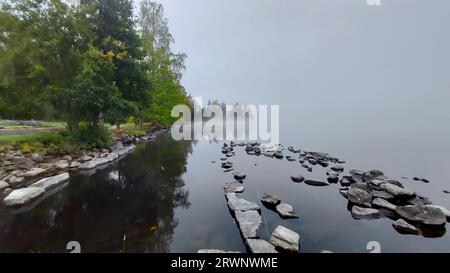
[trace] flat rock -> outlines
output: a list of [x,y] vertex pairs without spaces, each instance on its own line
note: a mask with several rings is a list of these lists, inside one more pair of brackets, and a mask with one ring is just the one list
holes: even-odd
[[355,188],[351,187],[347,193],[347,197],[350,202],[360,205],[369,206],[370,208],[370,204],[372,200],[372,195],[366,191],[359,188]]
[[69,166],[69,164],[67,160],[60,160],[58,161],[53,164],[55,168],[62,169],[68,168]]
[[429,206],[421,205],[408,205],[406,206],[398,206],[395,211],[402,217],[406,219],[414,222],[418,222],[427,225],[444,225],[446,221],[446,217],[444,213],[441,209]]
[[32,168],[28,171],[25,172],[23,176],[26,177],[32,177],[37,176],[45,172],[46,170],[42,168],[39,168],[35,167],[37,168]]
[[290,205],[286,203],[281,203],[276,206],[276,208],[277,212],[284,218],[298,218],[298,216],[295,212],[293,207]]
[[419,229],[412,225],[408,223],[404,220],[403,219],[399,219],[392,224],[392,225],[399,233],[406,234],[413,234],[417,235],[421,233],[421,232]]
[[300,237],[299,234],[281,225],[279,225],[272,233],[270,239],[270,243],[276,247],[287,251],[298,252],[299,250],[299,241]]
[[266,241],[261,239],[248,239],[247,238],[246,243],[251,253],[278,253],[273,245]]
[[44,178],[30,185],[29,187],[37,187],[42,188],[46,191],[47,191],[62,184],[67,182],[69,179],[69,174],[70,173],[66,172],[61,174],[50,177]]
[[394,199],[394,196],[391,194],[387,192],[383,191],[374,190],[371,192],[374,198],[380,198],[389,200],[390,199]]
[[254,238],[257,236],[257,232],[262,222],[260,214],[255,210],[249,210],[247,211],[237,211],[235,212],[236,220],[239,225],[239,228],[244,238]]
[[4,205],[8,207],[17,207],[26,205],[37,199],[42,196],[45,192],[45,188],[35,187],[29,187],[27,188],[23,188],[14,190],[8,194],[8,195],[3,201]]
[[267,205],[271,206],[275,206],[279,204],[280,202],[279,196],[268,193],[264,193],[261,198],[261,202]]
[[241,193],[243,192],[245,188],[243,184],[234,182],[230,182],[232,183],[227,183],[224,187],[224,191],[228,193]]
[[227,201],[234,198],[238,198],[237,197],[236,193],[225,193],[225,196]]
[[372,204],[380,208],[382,208],[395,211],[395,210],[397,206],[391,203],[384,199],[380,198],[374,198],[372,202]]
[[329,184],[330,183],[322,181],[314,180],[305,180],[304,183],[312,186],[328,186]]
[[380,213],[379,210],[370,208],[365,208],[357,206],[353,206],[351,212],[352,216],[356,219],[375,219],[380,217]]
[[290,177],[293,182],[299,183],[304,181],[305,179],[303,176],[299,175],[295,176],[292,176]]
[[228,205],[231,211],[239,211],[258,210],[260,210],[260,206],[254,202],[246,200],[246,199],[236,197],[236,198],[230,197],[232,198],[228,198]]
[[416,194],[414,192],[409,190],[405,188],[400,187],[389,183],[384,183],[379,186],[380,188],[381,189],[391,194],[395,197],[412,197]]

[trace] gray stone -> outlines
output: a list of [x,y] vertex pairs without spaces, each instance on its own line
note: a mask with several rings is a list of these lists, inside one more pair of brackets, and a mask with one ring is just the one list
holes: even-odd
[[225,193],[225,196],[227,201],[233,198],[237,198],[237,197],[236,193]]
[[235,173],[233,173],[235,179],[238,180],[244,180],[246,178],[246,174],[237,172]]
[[366,208],[355,206],[353,206],[351,212],[352,216],[356,219],[375,219],[380,217],[380,213],[379,210],[370,208]]
[[391,203],[384,199],[380,198],[374,198],[372,202],[372,204],[378,207],[386,209],[395,211],[395,210],[397,206]]
[[247,211],[237,211],[235,212],[236,220],[239,225],[239,228],[244,238],[254,238],[257,236],[257,232],[262,222],[260,214],[255,210],[249,210]]
[[394,196],[391,194],[387,192],[383,191],[372,190],[374,191],[371,192],[374,198],[392,199],[394,199]]
[[211,253],[215,254],[220,253],[242,253],[238,251],[227,251],[216,249],[200,249],[196,252],[199,253]]
[[60,160],[56,162],[52,165],[56,168],[60,169],[64,169],[69,167],[69,164],[67,160]]
[[83,163],[92,159],[92,157],[87,155],[82,156],[80,159],[79,157],[79,161],[83,162]]
[[396,229],[399,233],[406,234],[413,234],[417,235],[421,233],[421,232],[419,229],[412,225],[408,223],[404,220],[403,219],[399,219],[392,224],[395,230]]
[[339,191],[342,196],[346,198],[348,198],[348,193],[349,189],[347,188],[341,188]]
[[24,177],[32,177],[37,176],[41,174],[46,171],[45,169],[41,168],[32,168],[31,170],[27,171],[24,173]]
[[81,163],[77,161],[74,161],[70,163],[70,168],[76,168],[80,166],[81,164]]
[[284,218],[298,218],[298,216],[295,212],[293,207],[290,205],[286,203],[280,203],[280,204],[276,206],[276,209],[279,214]]
[[225,192],[230,193],[241,193],[243,192],[245,188],[243,184],[234,182],[230,183],[227,183],[224,187]]
[[254,202],[249,201],[245,199],[236,197],[237,198],[229,198],[228,201],[228,205],[230,209],[231,210],[236,212],[237,211],[259,210],[260,210],[260,206]]
[[30,185],[29,187],[37,187],[42,188],[46,191],[47,191],[62,184],[67,182],[69,178],[69,174],[70,173],[67,172],[57,175],[45,178],[42,179]]
[[290,177],[293,182],[295,182],[299,183],[304,181],[305,179],[303,176],[299,175],[295,176],[292,176]]
[[8,183],[4,181],[0,181],[0,191],[1,191],[9,187],[9,184]]
[[406,219],[414,222],[418,222],[427,225],[441,225],[445,224],[446,220],[446,216],[442,210],[434,207],[421,205],[408,205],[406,206],[398,206],[395,211],[402,217]]
[[261,239],[248,239],[247,238],[246,243],[251,253],[278,253],[273,245],[266,241]]
[[328,186],[329,184],[330,183],[322,181],[314,180],[305,180],[304,183],[312,186]]
[[350,188],[350,189],[347,193],[347,197],[350,202],[360,205],[369,206],[370,208],[370,204],[372,200],[372,195],[369,193],[361,189],[357,188]]
[[299,250],[299,241],[300,237],[299,234],[283,226],[279,225],[272,233],[270,239],[270,243],[276,247],[288,251],[298,252]]
[[450,217],[450,211],[446,208],[442,206],[438,205],[426,205],[426,206],[435,208],[439,209],[443,212],[447,219],[449,219]]
[[3,201],[4,205],[8,207],[17,207],[26,205],[37,199],[42,196],[45,192],[45,188],[35,187],[30,187],[26,188],[18,189],[12,191],[8,195]]
[[381,189],[391,194],[395,197],[411,197],[415,195],[415,193],[405,188],[402,188],[398,186],[388,183],[384,183],[379,186],[380,188]]
[[261,198],[261,202],[262,202],[267,205],[271,206],[275,206],[279,204],[280,202],[280,200],[278,196],[268,193],[264,193]]

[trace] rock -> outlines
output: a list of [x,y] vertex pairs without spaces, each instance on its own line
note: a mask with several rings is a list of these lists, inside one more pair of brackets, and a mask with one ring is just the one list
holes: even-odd
[[360,176],[363,176],[365,172],[361,170],[355,169],[353,169],[348,172],[352,175]]
[[300,237],[299,234],[283,226],[279,225],[272,233],[270,239],[270,243],[276,247],[287,251],[298,252],[299,250],[299,241]]
[[293,162],[291,161],[296,161],[296,159],[290,156],[286,156],[286,158],[287,160]]
[[450,194],[450,190],[443,190],[444,193],[449,194]]
[[239,228],[244,238],[254,238],[257,236],[257,232],[262,222],[261,217],[258,212],[259,211],[253,210],[249,210],[247,211],[237,211],[235,212],[236,220],[239,225]]
[[417,196],[417,195],[413,198],[408,200],[407,203],[409,203],[411,205],[429,205],[433,203],[427,198],[422,196]]
[[115,155],[116,153],[118,157],[122,156],[129,153],[133,151],[135,147],[135,145],[129,145],[131,146],[127,146],[116,150],[108,156],[111,157],[115,157]]
[[277,153],[276,151],[274,155],[276,157],[274,158],[281,159],[283,158],[283,153],[281,151],[277,151]]
[[260,206],[254,202],[246,200],[246,199],[235,197],[237,198],[229,198],[228,201],[228,207],[233,211],[241,211],[256,210],[260,210]]
[[344,177],[339,181],[342,186],[350,186],[352,183],[348,178]]
[[427,225],[441,225],[445,224],[446,220],[446,216],[442,210],[434,207],[421,205],[408,205],[406,206],[398,206],[395,211],[402,217],[408,220],[415,222],[421,223]]
[[10,186],[7,182],[3,181],[0,181],[0,191],[1,191],[9,187]]
[[41,174],[47,170],[40,168],[33,168],[28,171],[27,170],[24,174],[24,177],[32,177],[37,176]]
[[370,185],[368,184],[370,183],[362,182],[356,182],[358,183],[354,183],[349,187],[353,188],[357,188],[365,191],[369,193],[373,192],[372,191],[372,189]]
[[243,192],[245,188],[244,187],[241,183],[231,182],[233,183],[229,183],[225,184],[224,188],[225,192],[230,193],[239,193]]
[[64,183],[68,181],[69,177],[69,174],[70,173],[66,172],[61,174],[41,179],[41,180],[30,185],[29,187],[37,187],[42,188],[46,191],[47,191]]
[[37,153],[33,153],[31,156],[31,159],[36,162],[41,162],[43,159],[43,155]]
[[216,249],[200,249],[196,252],[199,253],[210,253],[214,254],[223,253],[241,253],[237,251],[227,251]]
[[35,187],[29,187],[27,188],[23,188],[14,190],[10,193],[8,195],[3,201],[4,205],[8,207],[17,207],[26,205],[37,199],[42,196],[45,192],[45,188]]
[[79,161],[83,162],[83,163],[92,159],[92,157],[87,155],[82,156],[80,159],[79,157]]
[[313,180],[305,180],[304,183],[312,186],[328,186],[329,184],[328,182]]
[[339,165],[338,165],[331,167],[331,170],[338,172],[342,172],[344,171],[344,167]]
[[384,199],[380,198],[374,198],[374,201],[373,199],[372,204],[378,207],[386,209],[395,211],[395,210],[397,206],[391,203]]
[[230,169],[225,169],[224,172],[229,172],[234,171],[234,168],[228,168]]
[[304,181],[305,179],[303,176],[299,175],[295,176],[292,176],[290,177],[293,182],[295,182],[299,183]]
[[436,205],[426,205],[426,206],[435,208],[439,209],[443,212],[447,219],[449,219],[450,217],[450,211],[446,208],[442,206]]
[[319,253],[324,254],[333,254],[334,252],[327,250],[323,250]]
[[365,171],[363,175],[368,177],[373,178],[379,176],[383,176],[384,174],[383,172],[379,170],[373,169],[374,170],[370,170],[366,172]]
[[358,188],[350,188],[350,189],[347,193],[347,197],[349,201],[356,204],[365,206],[370,207],[370,204],[372,200],[372,195],[366,191]]
[[225,193],[225,196],[227,201],[233,198],[237,198],[237,197],[236,193]]
[[356,219],[375,219],[380,217],[380,213],[379,210],[370,208],[364,208],[357,206],[353,206],[351,212],[352,216]]
[[235,179],[238,180],[244,180],[246,178],[246,174],[237,172],[235,173],[233,173]]
[[113,152],[104,157],[99,158],[95,158],[82,164],[78,167],[81,170],[85,170],[92,169],[99,166],[113,161],[119,157],[118,153]]
[[420,181],[425,183],[429,183],[429,180],[424,178],[414,177],[413,176],[413,180],[416,181]]
[[406,234],[413,234],[417,235],[421,233],[419,229],[412,225],[408,223],[404,220],[403,219],[399,219],[392,224],[392,225],[399,233]]
[[379,186],[380,188],[381,189],[391,194],[395,197],[411,197],[415,195],[415,193],[405,188],[402,188],[398,186],[388,183],[384,183]]
[[56,162],[52,165],[56,168],[61,169],[65,169],[69,167],[69,164],[67,160],[60,160]]
[[71,168],[75,168],[80,166],[81,164],[81,163],[77,161],[72,161],[74,162],[71,162],[69,167]]
[[283,218],[298,218],[298,216],[295,212],[292,206],[286,203],[281,203],[276,206],[277,213],[278,212],[281,216]]
[[335,171],[328,171],[327,173],[328,179],[327,177],[328,182],[333,183],[337,183],[339,180],[339,173],[338,173]]
[[342,188],[339,190],[341,195],[346,198],[348,198],[348,193],[349,189],[347,188]]
[[390,199],[394,199],[394,196],[391,194],[387,192],[383,191],[374,190],[371,192],[374,198],[380,198],[388,200]]
[[13,187],[14,187],[20,184],[24,181],[24,177],[17,177],[14,175],[9,175],[9,176],[5,178],[6,182]]
[[261,202],[265,204],[273,207],[279,204],[280,202],[280,200],[278,196],[270,194],[271,193],[264,193],[261,198]]
[[308,172],[312,172],[312,167],[308,167],[307,170]]
[[34,161],[28,158],[20,158],[15,161],[15,165],[16,169],[30,170],[34,165]]
[[247,239],[246,241],[246,245],[247,245],[251,253],[278,253],[273,245],[266,241],[261,239]]

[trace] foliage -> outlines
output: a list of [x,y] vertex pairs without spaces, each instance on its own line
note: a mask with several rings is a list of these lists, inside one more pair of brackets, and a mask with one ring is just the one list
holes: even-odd
[[87,149],[98,148],[106,148],[110,146],[112,140],[111,135],[108,129],[102,126],[93,126],[90,124],[85,123],[81,123],[73,134],[73,139],[79,144],[81,148]]

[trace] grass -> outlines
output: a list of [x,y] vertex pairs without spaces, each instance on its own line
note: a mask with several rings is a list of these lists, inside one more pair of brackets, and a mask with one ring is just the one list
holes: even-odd
[[4,135],[0,136],[0,149],[2,150],[14,148],[17,150],[20,150],[25,153],[68,153],[73,151],[78,148],[76,144],[66,136],[59,132],[38,132],[33,134],[21,135]]

